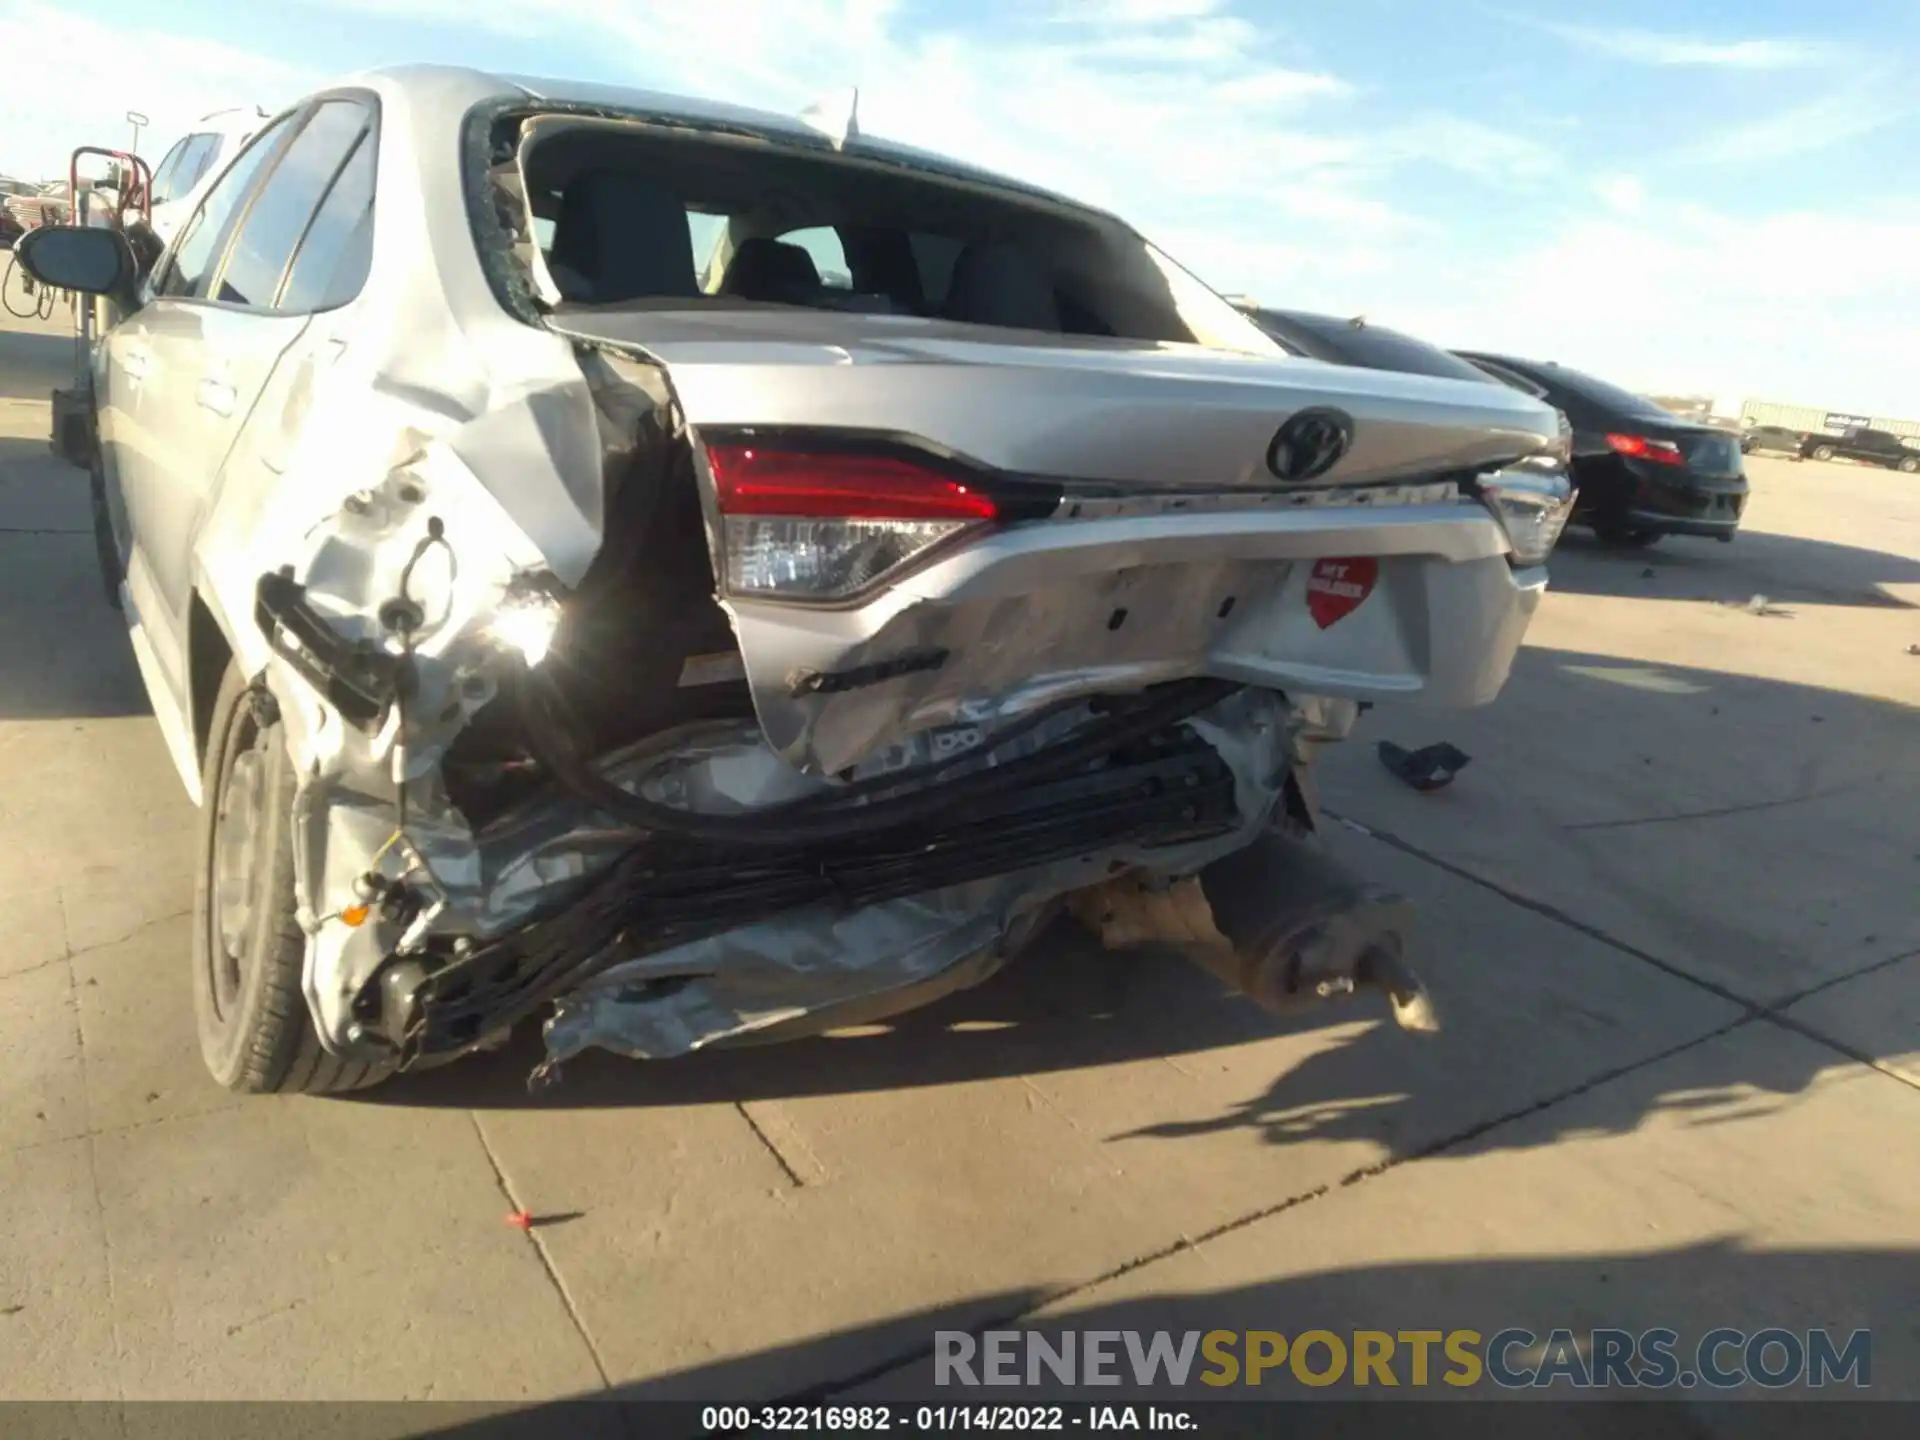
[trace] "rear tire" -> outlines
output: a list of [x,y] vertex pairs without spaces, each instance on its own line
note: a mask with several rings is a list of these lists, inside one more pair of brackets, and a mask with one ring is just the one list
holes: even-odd
[[212,1077],[225,1088],[242,1093],[337,1093],[378,1083],[391,1068],[327,1053],[314,1029],[303,988],[305,936],[296,918],[291,826],[295,782],[280,726],[235,664],[229,664],[213,708],[203,774],[192,950],[194,1004],[201,1055]]
[[1830,461],[1835,458],[1836,453],[1833,447],[1826,445],[1822,445],[1814,448],[1811,453],[1811,458],[1818,461]]
[[1900,472],[1910,474],[1920,472],[1920,458],[1909,457],[1898,461],[1897,468]]

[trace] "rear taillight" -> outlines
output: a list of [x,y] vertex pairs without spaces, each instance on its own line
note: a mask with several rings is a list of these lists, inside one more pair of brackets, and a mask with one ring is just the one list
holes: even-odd
[[725,583],[729,593],[798,600],[829,601],[853,596],[926,551],[967,531],[1012,518],[999,498],[962,475],[894,453],[783,448],[774,443],[709,441],[705,449],[724,530]]
[[1544,564],[1562,535],[1573,509],[1575,493],[1565,473],[1516,468],[1480,475],[1477,485],[1479,496],[1500,524],[1509,539],[1509,562],[1518,568]]
[[1624,456],[1666,465],[1680,466],[1685,463],[1682,453],[1675,442],[1628,434],[1607,434],[1606,439],[1611,449]]

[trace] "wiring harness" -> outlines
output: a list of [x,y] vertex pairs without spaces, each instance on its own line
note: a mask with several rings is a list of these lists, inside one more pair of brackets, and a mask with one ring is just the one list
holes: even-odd
[[528,746],[560,787],[634,832],[634,843],[616,862],[538,918],[492,942],[390,960],[355,999],[356,1019],[399,1052],[401,1063],[465,1048],[621,962],[824,901],[853,909],[1124,846],[1176,844],[1223,833],[1239,823],[1233,772],[1213,748],[1181,724],[1238,688],[1227,681],[1182,681],[1102,704],[1083,726],[1030,753],[994,765],[991,758],[1059,712],[1060,707],[1020,720],[960,756],[839,786],[785,805],[741,815],[699,815],[646,799],[610,782],[569,744],[563,701],[549,685],[528,675],[520,688]]

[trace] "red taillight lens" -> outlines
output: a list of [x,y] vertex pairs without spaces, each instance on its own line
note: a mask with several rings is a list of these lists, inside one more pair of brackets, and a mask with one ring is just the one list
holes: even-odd
[[1673,442],[1628,434],[1607,434],[1606,441],[1615,452],[1627,457],[1646,460],[1660,464],[1680,466],[1685,463],[1678,446]]
[[1000,515],[995,499],[961,480],[903,458],[882,454],[842,454],[789,451],[749,444],[711,444],[706,448],[719,508],[724,515],[854,519],[991,521]]
[[714,441],[705,447],[723,525],[725,586],[729,594],[798,601],[840,601],[856,595],[942,542],[1006,517],[995,496],[955,475],[905,456],[880,452],[789,449],[754,442]]

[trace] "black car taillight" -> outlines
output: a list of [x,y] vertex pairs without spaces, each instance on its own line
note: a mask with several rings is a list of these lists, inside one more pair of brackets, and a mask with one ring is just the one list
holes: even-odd
[[1686,460],[1675,442],[1636,435],[1610,433],[1606,437],[1609,447],[1617,453],[1630,458],[1641,459],[1664,465],[1683,466]]

